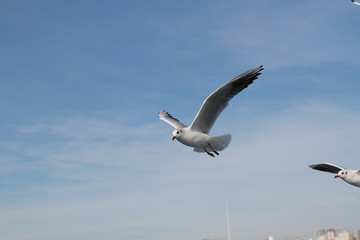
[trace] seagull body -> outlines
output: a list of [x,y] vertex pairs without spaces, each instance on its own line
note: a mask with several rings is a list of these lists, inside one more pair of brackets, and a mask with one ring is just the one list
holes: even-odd
[[229,144],[231,140],[231,135],[229,134],[218,136],[209,136],[208,134],[220,113],[226,108],[230,100],[241,91],[247,87],[261,74],[260,72],[264,68],[261,66],[250,70],[236,77],[216,90],[206,98],[191,125],[187,126],[179,121],[179,120],[173,117],[167,112],[163,111],[159,112],[160,119],[166,122],[176,129],[172,132],[172,140],[176,139],[180,142],[187,146],[194,147],[194,151],[199,152],[205,152],[214,158],[214,154],[219,155],[218,151],[224,150]]
[[340,178],[346,182],[350,184],[355,186],[360,187],[360,170],[356,170],[348,169],[329,163],[323,163],[319,164],[315,164],[308,166],[316,170],[328,172],[336,174],[334,178]]

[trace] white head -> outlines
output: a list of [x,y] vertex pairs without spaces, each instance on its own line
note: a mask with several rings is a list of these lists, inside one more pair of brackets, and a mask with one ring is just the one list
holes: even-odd
[[348,170],[343,170],[339,171],[337,175],[336,174],[334,178],[342,178],[343,179],[347,177],[348,175]]
[[172,140],[173,140],[178,137],[182,135],[183,134],[183,130],[181,129],[175,129],[174,131],[173,129],[172,136],[173,134]]

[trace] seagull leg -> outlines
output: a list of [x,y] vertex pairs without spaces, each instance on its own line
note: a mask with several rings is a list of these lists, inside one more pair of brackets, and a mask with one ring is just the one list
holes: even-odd
[[208,143],[209,146],[216,155],[219,155],[219,153],[209,144]]
[[214,154],[211,153],[206,150],[207,149],[203,147],[203,148],[207,154],[213,157],[215,157]]

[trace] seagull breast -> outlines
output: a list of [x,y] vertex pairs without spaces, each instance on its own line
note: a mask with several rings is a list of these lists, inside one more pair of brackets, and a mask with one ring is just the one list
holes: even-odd
[[182,135],[176,138],[177,140],[186,145],[192,147],[204,147],[208,145],[208,141],[210,137],[206,134],[196,131],[194,131],[188,128],[184,129],[184,130]]

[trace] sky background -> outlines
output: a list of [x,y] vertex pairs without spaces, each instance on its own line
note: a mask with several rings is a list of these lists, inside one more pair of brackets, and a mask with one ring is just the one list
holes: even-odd
[[[233,239],[260,240],[272,235],[277,240],[292,237],[311,238],[315,229],[338,227],[351,232],[360,229],[359,190],[328,173],[313,171],[308,164],[327,162],[354,169],[359,168],[360,68],[360,7],[347,0],[307,0],[301,1],[267,0],[190,0],[178,1],[152,0],[114,1],[0,0],[0,207],[0,238],[8,240],[199,240],[207,237],[226,238],[225,199],[228,203]],[[233,99],[214,125],[210,135],[232,134],[231,144],[215,158],[199,153],[171,139],[172,127],[158,119],[158,111],[165,110],[189,125],[205,98],[218,87],[239,74],[260,65],[264,65],[263,74],[250,86]]]

